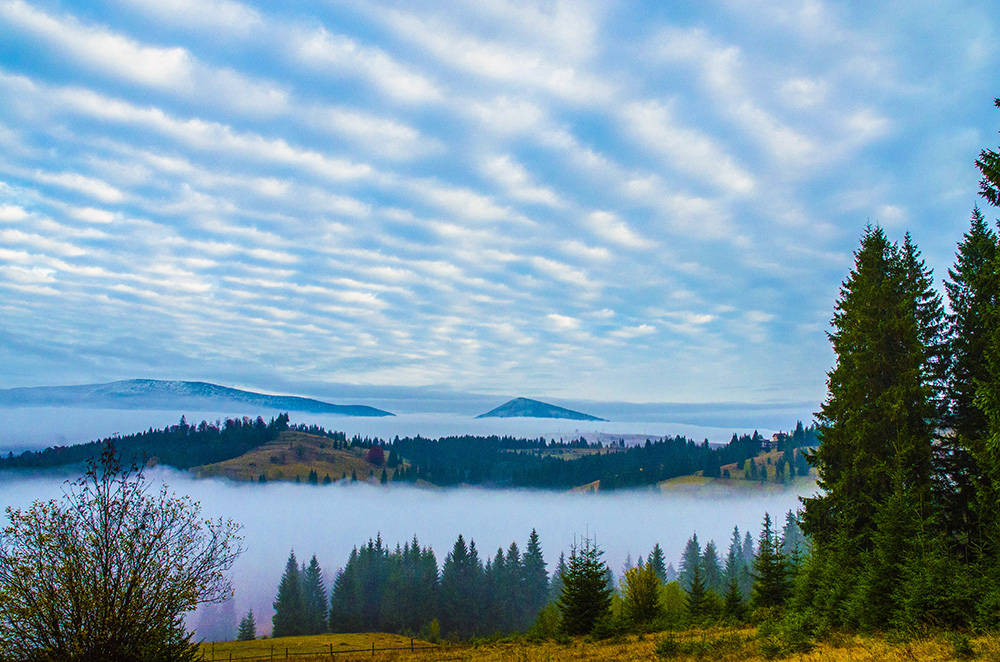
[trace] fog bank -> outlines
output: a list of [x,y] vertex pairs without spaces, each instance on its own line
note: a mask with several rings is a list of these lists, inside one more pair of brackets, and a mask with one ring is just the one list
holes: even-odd
[[[265,485],[232,482],[223,479],[195,480],[183,473],[157,467],[148,476],[167,483],[172,491],[200,500],[204,516],[231,518],[243,524],[246,550],[232,572],[236,592],[234,604],[214,611],[227,620],[254,608],[260,634],[269,633],[277,584],[291,549],[305,563],[315,553],[324,571],[328,589],[338,567],[344,566],[352,548],[379,534],[391,547],[417,536],[421,545],[433,547],[440,567],[459,533],[475,541],[483,561],[515,540],[522,551],[532,527],[537,529],[550,573],[559,557],[584,533],[596,538],[612,568],[618,575],[627,555],[645,557],[656,542],[662,546],[668,560],[677,565],[686,539],[696,531],[702,544],[713,538],[724,555],[734,525],[757,536],[766,510],[779,519],[799,506],[800,491],[774,489],[750,492],[719,488],[663,492],[637,491],[589,494],[467,488],[421,489],[408,486],[355,484],[316,486],[272,482]],[[26,506],[33,500],[59,497],[65,476],[49,474],[29,476],[0,473],[0,505]],[[210,634],[206,620],[203,634]]]
[[[370,418],[290,412],[291,423],[319,424],[327,429],[346,432],[349,438],[356,435],[388,439],[419,435],[431,438],[462,435],[506,435],[531,438],[570,439],[583,435],[592,440],[608,435],[686,436],[697,441],[706,439],[714,443],[727,443],[734,432],[749,433],[756,429],[766,436],[779,429],[790,430],[798,419],[790,416],[782,422],[772,414],[765,417],[768,421],[750,422],[741,427],[718,427],[679,420],[675,422],[662,420],[650,412],[648,420],[618,420],[593,422],[557,419],[509,418],[476,419],[466,414],[422,412]],[[282,412],[256,409],[222,411],[124,410],[83,409],[67,407],[24,407],[20,408],[0,408],[0,454],[83,443],[119,434],[123,435],[176,424],[183,414],[191,424],[245,416],[271,418]]]

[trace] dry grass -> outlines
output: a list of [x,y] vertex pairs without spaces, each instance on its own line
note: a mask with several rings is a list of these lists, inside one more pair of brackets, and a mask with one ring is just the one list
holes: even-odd
[[[192,470],[200,477],[222,476],[235,480],[255,480],[264,473],[269,481],[280,480],[293,481],[298,477],[302,482],[306,481],[311,470],[315,470],[321,482],[327,474],[335,481],[341,479],[345,473],[348,479],[355,471],[359,481],[367,480],[371,471],[377,481],[384,467],[373,465],[363,458],[368,449],[358,448],[334,449],[332,440],[322,437],[294,431],[285,431],[274,441],[256,448],[241,456],[222,462],[196,467]],[[394,469],[386,469],[389,479],[393,476]]]
[[[334,644],[334,650],[365,649],[369,652],[336,654],[333,659],[337,662],[352,662],[356,660],[415,662],[446,660],[474,662],[583,662],[613,660],[646,662],[667,659],[689,662],[768,662],[773,659],[808,662],[949,662],[957,659],[953,645],[943,636],[928,637],[901,643],[891,643],[884,638],[836,634],[819,643],[809,652],[767,658],[762,655],[753,628],[718,628],[673,634],[660,633],[625,637],[618,640],[594,642],[579,637],[566,644],[520,640],[485,644],[446,644],[430,650],[370,652],[373,640],[377,648],[409,646],[410,639],[382,634],[322,635],[315,637],[299,637],[215,645],[216,660],[228,660],[231,651],[234,659],[251,655],[268,655],[273,644],[276,660],[284,658],[285,646],[289,647],[289,654],[326,649],[312,660],[330,659],[329,644]],[[1000,660],[1000,639],[990,636],[971,639],[977,660]],[[660,658],[656,653],[656,646],[666,637],[673,637],[681,649],[672,657]],[[207,660],[211,660],[210,645],[203,645]]]
[[[205,660],[227,661],[254,658],[281,660],[288,658],[300,662],[311,660],[330,660],[330,650],[334,652],[334,659],[338,662],[346,662],[359,659],[376,660],[419,659],[418,653],[405,652],[405,657],[400,657],[405,651],[377,651],[373,658],[371,651],[372,643],[378,649],[410,647],[411,641],[409,637],[379,633],[357,634],[327,634],[311,636],[286,637],[274,639],[267,638],[243,642],[204,643],[200,647]],[[426,641],[413,640],[415,646],[430,646]],[[344,651],[359,651],[352,654]],[[434,653],[437,649],[428,652]]]

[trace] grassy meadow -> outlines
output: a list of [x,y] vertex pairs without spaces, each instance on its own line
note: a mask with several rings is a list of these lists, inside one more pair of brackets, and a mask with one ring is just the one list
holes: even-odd
[[335,662],[361,661],[412,661],[449,660],[475,662],[595,662],[607,660],[635,661],[678,660],[682,661],[761,662],[777,659],[810,662],[942,662],[967,659],[1000,660],[1000,638],[992,635],[965,639],[960,635],[927,635],[905,640],[835,633],[813,644],[810,650],[795,652],[777,649],[769,639],[759,637],[756,628],[716,628],[673,633],[634,635],[602,641],[579,637],[560,643],[552,641],[533,642],[523,638],[509,638],[496,641],[453,644],[445,643],[435,647],[423,641],[414,640],[415,650],[370,651],[373,641],[377,648],[409,648],[410,638],[377,633],[353,634],[332,634],[201,645],[205,660],[214,660],[269,659],[272,651],[275,660],[285,659],[286,649],[290,660],[330,660],[331,643]]

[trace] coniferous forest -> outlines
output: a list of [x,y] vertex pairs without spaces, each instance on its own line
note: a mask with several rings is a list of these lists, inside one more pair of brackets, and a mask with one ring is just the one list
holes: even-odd
[[[797,514],[789,513],[781,532],[768,514],[756,542],[735,532],[724,561],[712,541],[702,548],[695,535],[687,542],[676,581],[668,577],[659,547],[634,567],[626,567],[617,585],[595,542],[585,538],[560,559],[550,580],[526,569],[542,565],[534,531],[522,556],[515,544],[483,562],[474,544],[459,537],[438,574],[433,553],[414,541],[390,552],[379,539],[354,552],[334,582],[326,619],[333,630],[375,629],[439,631],[459,637],[528,629],[539,635],[603,634],[725,619],[775,623],[790,650],[817,632],[838,629],[873,631],[937,628],[995,630],[1000,624],[1000,253],[997,236],[976,206],[943,286],[947,299],[938,292],[916,242],[908,233],[895,242],[879,226],[866,227],[835,306],[830,337],[837,360],[828,375],[828,395],[817,416],[820,445],[808,454],[821,488]],[[992,205],[1000,204],[1000,155],[985,150],[977,162],[983,175],[980,194]],[[277,629],[283,602],[279,592],[275,624]],[[299,572],[292,556],[285,574]],[[418,454],[420,443],[406,449]]]

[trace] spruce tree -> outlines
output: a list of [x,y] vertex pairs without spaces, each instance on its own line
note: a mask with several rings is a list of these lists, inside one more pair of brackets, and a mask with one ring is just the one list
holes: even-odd
[[731,543],[725,560],[724,581],[725,585],[724,602],[724,614],[731,618],[741,618],[743,614],[745,595],[741,588],[741,580],[746,571],[746,565],[742,559],[741,537],[738,527],[734,527]]
[[[1000,206],[1000,153],[994,150],[984,149],[975,163],[982,174],[980,185],[980,195],[994,206]],[[1000,108],[1000,97],[995,100],[995,107]]]
[[552,575],[549,591],[549,602],[557,602],[561,597],[563,585],[563,579],[568,569],[564,551],[560,553],[556,568]]
[[989,229],[977,205],[971,215],[970,228],[959,245],[954,267],[948,271],[950,280],[944,283],[949,299],[948,331],[951,357],[947,388],[947,399],[950,404],[948,422],[953,434],[943,435],[939,455],[939,479],[936,484],[946,530],[958,542],[966,559],[974,552],[975,546],[971,544],[978,527],[972,518],[976,501],[975,483],[983,474],[975,458],[980,442],[989,434],[989,424],[979,397],[979,390],[984,388],[986,397],[994,381],[986,358],[991,337],[992,312],[999,295],[995,264],[997,257],[997,236]]
[[710,540],[705,546],[702,556],[701,562],[707,588],[720,596],[725,590],[725,584],[723,578],[723,572],[720,564],[716,547],[714,541]]
[[256,639],[256,626],[252,608],[250,609],[239,623],[237,638],[237,641],[251,641]]
[[752,603],[755,608],[764,607],[782,607],[790,595],[790,586],[787,562],[781,551],[781,542],[777,533],[772,527],[772,522],[769,513],[765,513],[762,531],[759,540],[758,551],[753,568],[755,580],[752,597]]
[[654,572],[661,583],[667,584],[667,571],[664,554],[660,546],[657,542],[648,557],[647,564],[652,566]]
[[688,540],[682,555],[679,572],[680,576],[679,582],[685,591],[690,591],[691,584],[694,576],[695,569],[701,567],[701,547],[698,541],[696,532]]
[[272,637],[294,636],[306,633],[303,626],[304,614],[300,570],[298,563],[292,550],[286,564],[286,568],[279,584],[277,596],[273,605],[275,613],[272,619]]
[[558,605],[562,616],[563,628],[569,635],[587,634],[592,630],[597,620],[609,613],[612,590],[608,584],[608,567],[601,559],[603,552],[598,548],[596,543],[585,537],[579,545],[573,545],[565,573],[562,578],[562,589]]
[[[945,373],[941,298],[933,289],[930,274],[908,234],[902,247],[889,242],[881,228],[867,227],[855,256],[855,265],[841,289],[830,336],[837,360],[828,380],[828,395],[818,416],[821,444],[811,457],[817,469],[822,494],[806,500],[802,528],[815,542],[816,568],[832,571],[817,589],[816,603],[827,618],[844,612],[843,600],[862,605],[866,591],[899,584],[899,565],[878,563],[877,559],[889,552],[878,547],[893,544],[894,536],[879,531],[886,521],[881,514],[887,503],[904,498],[913,505],[918,522],[931,521],[932,445],[935,430],[941,427],[942,407],[939,395]],[[761,595],[772,593],[764,587]]]
[[485,574],[473,541],[467,546],[461,533],[452,550],[445,559],[441,575],[441,623],[445,631],[463,638],[472,637],[483,625],[481,619]]
[[326,591],[321,571],[315,554],[302,576],[303,608],[304,613],[303,624],[304,634],[320,634],[328,630],[327,623],[328,616]]
[[690,582],[688,588],[686,589],[688,618],[690,622],[696,624],[705,621],[710,614],[710,606],[711,602],[708,593],[708,591],[701,568],[700,563],[693,565],[691,569]]
[[526,626],[533,622],[539,611],[545,607],[549,600],[549,582],[545,563],[536,530],[532,529],[522,560],[523,584],[523,593],[522,597],[524,610],[522,624]]

